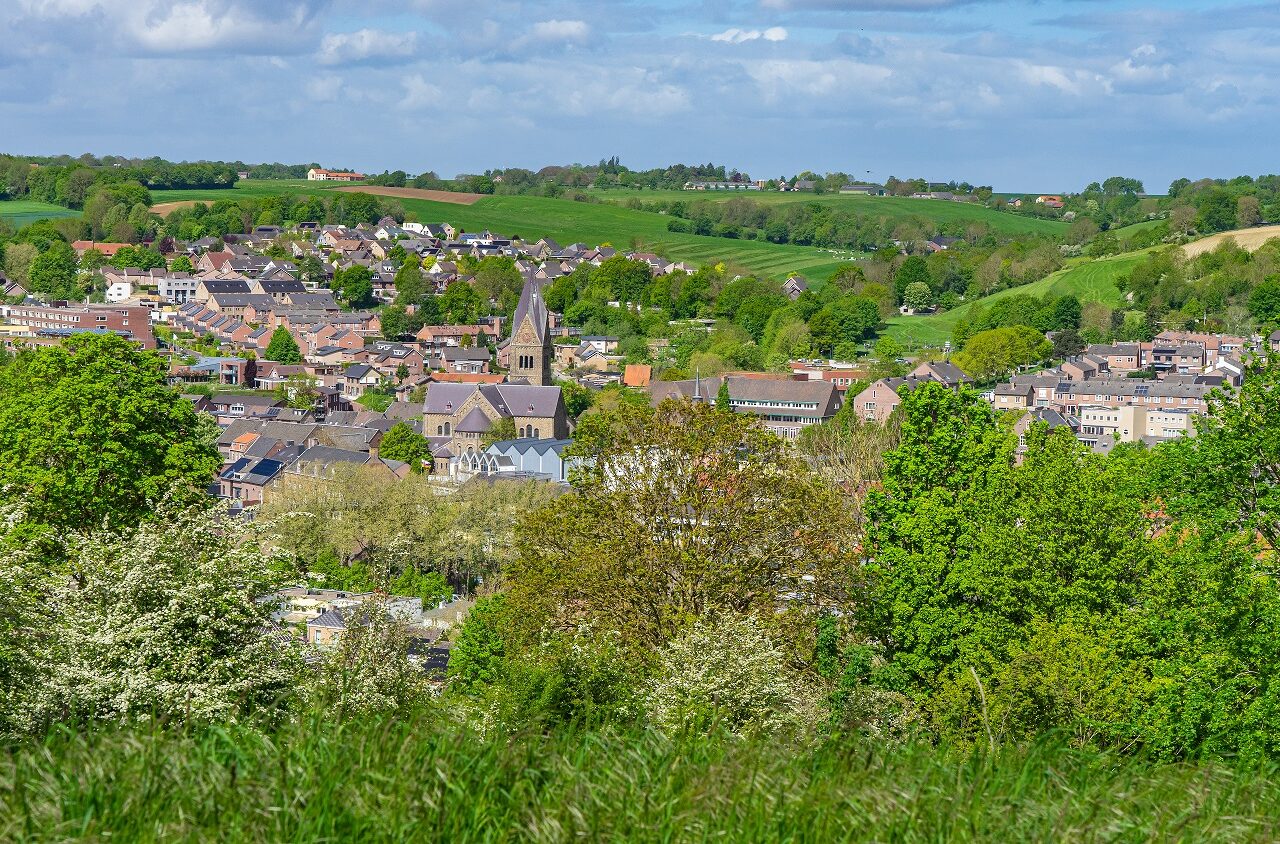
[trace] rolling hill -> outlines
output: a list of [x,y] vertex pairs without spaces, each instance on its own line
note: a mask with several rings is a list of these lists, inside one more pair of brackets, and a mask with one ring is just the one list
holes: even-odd
[[[406,212],[425,222],[448,222],[467,231],[491,230],[506,235],[535,239],[546,236],[565,244],[579,241],[594,245],[607,243],[619,248],[654,251],[675,260],[699,264],[723,262],[740,270],[780,279],[793,272],[823,280],[841,265],[850,261],[850,256],[816,248],[674,233],[666,230],[669,218],[661,214],[631,210],[618,205],[529,196],[486,196],[469,205],[395,196]],[[340,186],[294,181],[246,181],[229,190],[153,191],[156,204],[224,199],[282,193],[314,193],[334,191]],[[372,194],[384,189],[370,188]]]
[[[394,197],[408,212],[424,222],[446,221],[470,231],[486,229],[527,238],[550,237],[563,243],[578,241],[659,252],[672,259],[698,264],[723,262],[740,270],[779,279],[796,272],[813,279],[823,279],[856,255],[810,247],[667,232],[668,216],[625,208],[625,201],[632,198],[644,201],[706,199],[725,202],[734,195],[672,191],[591,190],[587,192],[603,201],[595,203],[543,197],[498,195],[483,197],[466,206],[407,195]],[[812,195],[754,192],[747,198],[775,204],[815,202],[897,220],[918,218],[939,222],[982,222],[1003,234],[1059,234],[1067,228],[1065,223],[1016,215],[975,205],[932,200],[828,194]],[[153,191],[154,202],[212,201],[240,196],[360,190],[360,187],[292,180],[285,181],[247,180],[230,190]],[[368,192],[378,194],[390,193],[386,188],[369,187]]]
[[1116,283],[1144,259],[1149,249],[1102,259],[1088,260],[1074,264],[1033,283],[1000,291],[942,314],[913,317],[896,317],[888,320],[886,334],[910,347],[929,346],[937,347],[950,340],[955,326],[976,306],[987,306],[1001,298],[1022,294],[1042,297],[1049,294],[1057,296],[1073,294],[1083,302],[1099,301],[1112,306],[1122,304],[1123,297]]
[[976,204],[900,197],[873,197],[860,195],[787,193],[773,191],[721,192],[667,190],[663,191],[593,190],[586,192],[608,202],[624,204],[632,198],[643,202],[666,201],[680,201],[689,202],[701,200],[721,202],[737,197],[773,205],[804,204],[814,203],[846,209],[856,213],[898,220],[919,218],[940,223],[985,223],[998,233],[1006,235],[1035,234],[1054,236],[1064,233],[1069,225],[1061,221],[1041,219],[992,209]]

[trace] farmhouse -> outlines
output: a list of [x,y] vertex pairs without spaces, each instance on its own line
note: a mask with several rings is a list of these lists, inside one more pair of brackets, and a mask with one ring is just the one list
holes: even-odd
[[311,181],[328,181],[349,182],[362,181],[367,177],[363,174],[354,172],[347,172],[335,171],[319,168],[310,168],[307,173],[307,179]]

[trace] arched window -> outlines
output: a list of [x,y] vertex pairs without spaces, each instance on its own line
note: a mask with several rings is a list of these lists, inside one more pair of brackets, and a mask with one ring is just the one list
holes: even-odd
[[451,424],[447,422],[443,424],[443,435],[448,437],[451,433]]
[[532,428],[531,431],[530,436],[535,439],[539,438],[539,432],[537,428]]
[[437,429],[437,435],[439,436],[443,436],[444,431],[443,430],[443,426],[438,424]]

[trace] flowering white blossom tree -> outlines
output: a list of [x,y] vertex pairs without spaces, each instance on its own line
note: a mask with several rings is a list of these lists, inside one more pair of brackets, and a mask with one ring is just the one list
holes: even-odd
[[298,675],[300,650],[271,623],[274,604],[261,598],[277,588],[276,575],[245,528],[202,506],[170,514],[130,532],[89,534],[69,541],[66,576],[55,581],[48,592],[47,629],[39,659],[46,677],[32,695],[31,715],[37,719],[79,717],[106,719],[160,718],[228,722],[249,716],[282,712]]
[[430,691],[424,671],[410,659],[411,636],[406,624],[392,616],[383,600],[365,600],[344,614],[345,631],[334,649],[326,654],[312,691],[334,711],[336,716],[390,712],[410,707],[424,698]]
[[652,723],[664,732],[675,733],[687,729],[704,729],[715,724],[735,734],[755,734],[814,723],[818,712],[811,698],[794,679],[784,654],[752,616],[729,616],[716,621],[703,620],[665,647],[660,654],[658,665],[645,693],[645,707]]

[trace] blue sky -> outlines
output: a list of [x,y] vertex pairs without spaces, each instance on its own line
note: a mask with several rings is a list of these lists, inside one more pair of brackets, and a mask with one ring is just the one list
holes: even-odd
[[658,0],[360,0],[2,0],[0,21],[0,150],[27,153],[78,152],[321,163],[325,166],[458,173],[495,167],[595,161],[615,154],[633,168],[715,160],[765,178],[805,169],[993,184],[997,190],[1064,191],[1115,174],[1140,177],[1154,193],[1175,178],[1275,172],[1270,143],[1279,130],[1280,4],[1074,0],[705,0],[685,4]]

